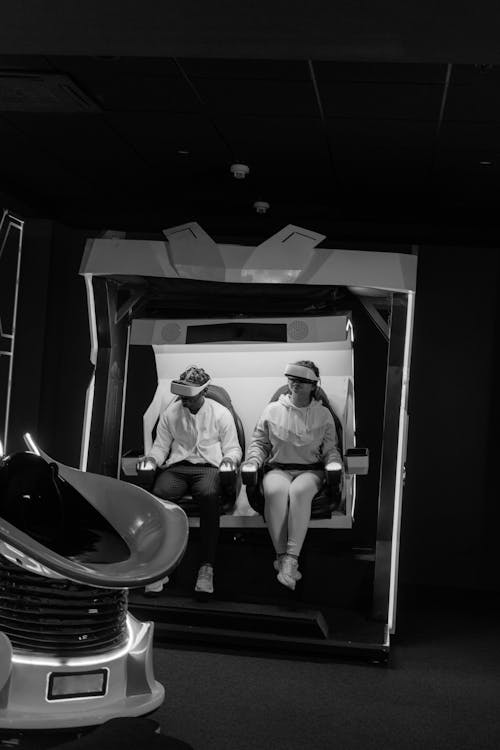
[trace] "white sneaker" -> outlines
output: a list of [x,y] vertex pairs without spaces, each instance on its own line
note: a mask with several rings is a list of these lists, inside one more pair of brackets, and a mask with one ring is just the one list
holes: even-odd
[[212,594],[214,590],[213,585],[213,565],[205,564],[200,567],[195,587],[195,592],[207,594]]
[[280,569],[277,576],[278,581],[293,591],[295,588],[297,577],[297,571],[298,563],[297,559],[286,554],[282,559]]
[[[281,564],[283,559],[286,555],[283,555],[278,558],[275,559],[273,565],[274,565],[274,569],[278,572],[280,572],[281,568]],[[299,571],[297,566],[297,568],[294,575],[295,575],[295,580],[297,581],[301,580],[302,576],[301,572]]]
[[168,576],[153,583],[146,585],[144,595],[149,596],[157,596],[162,593],[164,584],[168,583],[169,579]]

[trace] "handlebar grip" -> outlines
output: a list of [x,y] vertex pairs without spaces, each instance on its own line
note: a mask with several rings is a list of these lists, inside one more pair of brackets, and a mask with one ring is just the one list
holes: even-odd
[[254,464],[243,464],[241,468],[241,473],[242,481],[245,486],[254,486],[257,484],[258,474],[257,466]]

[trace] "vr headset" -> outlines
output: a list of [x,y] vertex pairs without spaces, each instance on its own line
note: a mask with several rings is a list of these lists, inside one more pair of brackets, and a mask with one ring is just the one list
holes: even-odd
[[301,381],[318,383],[319,379],[313,370],[307,367],[302,365],[292,364],[287,364],[285,370],[284,375],[289,376]]
[[196,396],[205,389],[211,382],[210,378],[205,384],[199,385],[188,383],[184,381],[176,380],[172,380],[170,388],[171,393],[181,396],[193,397]]

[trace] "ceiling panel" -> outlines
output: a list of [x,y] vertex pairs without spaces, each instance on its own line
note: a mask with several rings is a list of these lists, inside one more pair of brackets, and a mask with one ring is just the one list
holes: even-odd
[[69,190],[76,194],[85,194],[88,188],[88,183],[78,175],[71,171],[37,146],[33,144],[31,140],[11,126],[5,119],[0,117],[0,190],[4,184],[13,183],[19,185],[21,189],[26,191],[27,200],[31,201],[33,197],[38,197],[41,204],[45,204],[47,200],[56,195],[66,194]]
[[218,80],[229,80],[234,79],[244,81],[274,80],[283,81],[310,81],[309,67],[306,60],[249,60],[241,59],[237,60],[219,59],[195,59],[183,58],[179,60],[182,67],[191,78],[206,78]]
[[46,114],[40,115],[28,113],[9,113],[2,117],[29,141],[33,149],[45,151],[53,159],[64,165],[76,174],[82,174],[92,181],[99,181],[103,173],[111,171],[120,178],[143,173],[153,165],[147,164],[128,144],[119,134],[108,126],[100,115],[80,115],[62,116]]
[[494,84],[499,87],[500,83],[500,65],[495,65],[480,63],[467,65],[461,64],[454,64],[452,67],[452,84],[478,86]]
[[285,119],[291,116],[304,116],[311,117],[319,114],[313,87],[310,81],[291,81],[275,79],[254,80],[250,79],[230,79],[192,78],[193,82],[210,111],[215,113],[251,115],[281,116]]
[[389,161],[414,160],[431,154],[435,139],[436,128],[435,123],[409,120],[361,119],[344,119],[328,118],[327,122],[328,132],[334,157],[338,154],[343,155],[349,154],[350,158],[361,164],[368,157],[374,157]]
[[[318,117],[294,117],[287,118],[279,117],[237,116],[230,113],[217,121],[224,132],[235,154],[249,164],[266,162],[271,170],[277,162],[287,165],[286,173],[289,177],[295,173],[300,163],[308,171],[319,168],[326,162],[328,156],[322,122]],[[285,174],[281,172],[282,180]]]
[[398,200],[406,193],[413,193],[417,190],[421,191],[426,190],[430,164],[417,159],[411,162],[387,164],[375,158],[366,161],[362,168],[358,164],[348,159],[342,159],[335,162],[335,166],[339,180],[346,190],[354,191],[357,199],[362,203],[366,196],[370,194],[370,202],[374,197],[391,196],[391,200]]
[[53,71],[53,67],[49,59],[40,55],[0,55],[0,70],[4,71],[11,70],[28,70],[40,72]]
[[445,116],[446,120],[457,121],[500,121],[500,68],[486,68],[485,72],[481,73],[480,68],[472,66],[463,66],[453,69],[451,76],[446,105]]
[[461,189],[466,186],[468,192],[473,191],[479,194],[485,194],[492,191],[498,198],[499,192],[500,164],[482,165],[479,161],[467,158],[459,159],[459,153],[448,152],[447,154],[440,153],[436,160],[433,171],[433,178],[437,183],[447,181],[450,191]]
[[497,162],[500,158],[500,122],[489,121],[483,122],[445,121],[441,129],[439,139],[439,152],[443,158],[453,159],[457,165],[478,164],[483,161]]
[[123,112],[119,113],[106,113],[105,118],[115,132],[119,133],[148,163],[161,170],[165,164],[177,163],[181,169],[193,169],[198,164],[227,166],[230,161],[230,152],[209,119],[202,116],[171,114],[160,112],[150,113]]
[[417,84],[361,82],[338,83],[330,81],[319,84],[319,90],[325,113],[329,117],[335,117],[395,119],[409,119],[437,121],[439,115],[443,89],[442,85],[434,84]]
[[60,70],[76,76],[87,76],[93,80],[102,76],[106,78],[112,77],[139,76],[169,78],[178,78],[179,72],[174,60],[168,57],[138,57],[116,56],[50,56],[43,58],[55,70]]
[[446,74],[446,65],[418,64],[401,64],[389,62],[360,62],[345,63],[334,61],[313,61],[314,70],[319,83],[327,82],[387,83],[410,84],[443,84]]
[[100,58],[51,58],[56,72],[64,71],[92,98],[106,111],[135,111],[200,112],[200,104],[180,73],[178,68],[172,60],[165,58],[155,62],[149,59],[134,61],[123,58],[110,59]]
[[105,111],[134,111],[198,113],[202,110],[198,101],[182,79],[157,76],[135,75],[130,74],[116,77],[102,75],[98,78],[82,77],[73,77],[83,90],[89,93],[101,107]]

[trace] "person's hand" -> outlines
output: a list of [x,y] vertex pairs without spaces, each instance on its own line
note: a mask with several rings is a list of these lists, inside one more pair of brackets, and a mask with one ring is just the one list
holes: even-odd
[[241,470],[246,472],[249,471],[257,471],[258,467],[258,463],[254,459],[250,459],[246,461],[241,465]]
[[155,459],[151,457],[146,456],[139,460],[136,466],[137,471],[154,471],[157,467],[157,463]]
[[223,458],[219,466],[219,471],[234,471],[235,469],[234,463],[233,463],[232,459],[228,458]]
[[341,462],[337,461],[332,461],[328,463],[327,463],[325,467],[326,471],[329,472],[338,472],[342,471],[343,466]]

